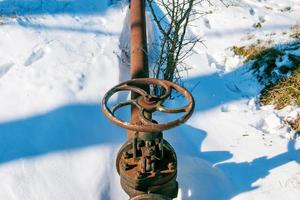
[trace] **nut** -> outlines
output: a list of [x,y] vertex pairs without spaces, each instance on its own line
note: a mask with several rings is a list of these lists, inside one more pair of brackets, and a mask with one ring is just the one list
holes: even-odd
[[143,178],[143,174],[141,172],[137,172],[136,177],[136,179],[142,179]]
[[175,169],[175,164],[176,163],[172,162],[168,164],[168,169],[172,171],[176,170]]
[[122,166],[125,171],[129,170],[130,168],[129,164],[127,163],[123,163],[123,165]]
[[123,152],[123,155],[124,159],[128,159],[130,156],[130,154],[126,151],[127,152]]

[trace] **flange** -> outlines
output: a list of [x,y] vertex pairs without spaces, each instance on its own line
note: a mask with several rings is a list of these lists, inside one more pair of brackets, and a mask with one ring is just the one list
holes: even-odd
[[177,196],[178,184],[176,180],[177,174],[177,158],[174,150],[166,140],[149,141],[137,140],[133,139],[122,146],[119,152],[116,162],[118,172],[121,178],[121,184],[124,190],[132,197],[143,194],[153,193],[158,194],[162,194],[174,198]]

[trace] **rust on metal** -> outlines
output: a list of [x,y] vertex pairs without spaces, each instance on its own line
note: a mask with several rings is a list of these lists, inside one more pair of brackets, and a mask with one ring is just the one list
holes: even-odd
[[145,0],[131,0],[130,9],[130,20],[131,20],[130,24],[131,28],[131,55],[130,53],[131,59],[131,77],[132,79],[137,78],[141,78],[148,77],[149,75],[148,68],[147,45],[146,23],[145,10]]
[[[193,112],[194,108],[194,100],[192,95],[184,88],[172,82],[164,80],[160,80],[151,78],[142,78],[140,79],[134,79],[120,84],[116,86],[106,93],[103,99],[103,106],[102,108],[105,115],[114,123],[119,126],[131,131],[136,132],[161,132],[165,130],[173,128],[185,122],[189,119]],[[126,122],[120,119],[115,116],[115,112],[122,107],[132,105],[136,107],[137,111],[137,120],[141,123],[137,124],[132,122]],[[170,122],[159,124],[155,123],[150,119],[148,119],[146,113],[152,114],[157,111],[167,113],[184,113],[182,117],[176,120]],[[164,101],[170,97],[171,90],[175,90],[181,94],[187,99],[188,103],[187,105],[179,108],[173,109],[167,108],[163,106]],[[124,91],[128,90],[139,94],[140,96],[135,99],[128,100],[123,102],[119,103],[111,108],[108,107],[107,103],[110,97],[114,95],[117,92]],[[162,96],[158,96],[152,95],[147,92],[139,87],[142,85],[158,85],[163,87],[165,92]]]
[[[145,5],[145,0],[130,0],[130,26],[131,34],[130,33],[131,40],[131,52],[130,56],[131,60],[131,66],[130,71],[131,75],[131,79],[140,78],[145,78],[149,77],[148,61],[147,52],[147,39],[146,28]],[[132,105],[131,112],[131,123],[135,124],[139,124],[138,110],[139,109]],[[128,138],[133,138],[134,133],[129,129],[128,134]],[[138,95],[138,93],[132,93],[132,98],[136,98]],[[143,89],[147,91],[150,88],[144,87]]]
[[[176,155],[173,149],[166,141],[162,139],[154,141],[145,141],[138,138],[138,145],[135,151],[132,147],[134,144],[131,142],[121,148],[119,155],[117,159],[117,169],[121,177],[121,184],[124,190],[132,197],[143,194],[147,194],[149,193],[166,195],[173,198],[177,196],[178,185],[176,181],[177,171],[177,160]],[[136,158],[134,155],[136,152]]]
[[[102,101],[102,109],[104,114],[114,123],[119,126],[132,131],[134,133],[133,138],[129,138],[127,142],[123,145],[118,154],[116,166],[121,178],[121,186],[131,198],[136,199],[138,195],[143,199],[151,198],[151,195],[156,195],[158,200],[162,194],[168,198],[176,198],[178,190],[178,184],[176,180],[177,174],[177,158],[174,150],[168,142],[164,140],[162,131],[176,127],[187,121],[191,116],[194,110],[194,100],[192,95],[184,88],[172,82],[164,80],[160,80],[152,78],[141,78],[127,81],[116,86],[107,92]],[[123,121],[116,116],[116,111],[122,107],[134,105],[137,108],[139,124]],[[170,96],[173,90],[175,90],[187,99],[187,104],[179,108],[165,108],[164,103]],[[110,99],[116,92],[127,91],[140,94],[133,99],[124,101],[110,107],[107,105]],[[156,112],[169,113],[183,113],[179,119],[165,123],[160,123],[147,117]],[[144,91],[145,85],[148,88],[154,88],[154,86],[159,86],[163,89],[160,96],[155,95],[148,91]],[[147,194],[150,194],[147,198]]]
[[143,194],[145,195],[140,195],[133,198],[130,200],[172,200],[168,197],[163,195],[153,194]]
[[[116,166],[117,170],[120,175],[120,182],[122,187],[132,200],[169,200],[177,197],[178,190],[177,175],[177,157],[175,151],[172,147],[163,137],[163,131],[180,125],[188,120],[191,116],[194,110],[195,103],[192,95],[184,88],[170,81],[148,78],[149,74],[147,52],[147,44],[145,10],[145,0],[131,0],[130,7],[131,19],[131,79],[114,87],[107,92],[103,98],[102,103],[102,110],[108,119],[117,125],[128,130],[128,139],[119,151],[116,161]],[[165,106],[166,100],[170,98],[173,91],[180,93],[187,101],[187,105],[177,108],[168,108]],[[179,118],[169,122],[159,123],[152,118],[152,114],[157,112],[171,114],[182,113]],[[122,91],[129,91],[132,98],[109,107],[108,102],[113,95]],[[116,111],[125,106],[131,106],[131,119],[127,121],[118,118]],[[159,88],[159,95],[155,94],[155,89]]]

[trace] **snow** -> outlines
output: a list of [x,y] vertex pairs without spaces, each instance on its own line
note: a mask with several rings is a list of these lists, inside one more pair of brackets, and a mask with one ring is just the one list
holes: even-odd
[[[0,141],[0,199],[11,200],[77,200],[113,200],[128,199],[119,184],[119,178],[115,168],[115,158],[119,148],[126,139],[126,132],[110,123],[100,111],[100,103],[105,92],[115,85],[129,79],[128,49],[129,43],[128,24],[128,9],[126,3],[94,0],[42,1],[2,0],[0,4]],[[211,11],[209,15],[195,21],[196,25],[190,27],[191,33],[203,35],[206,47],[200,44],[195,49],[195,54],[187,60],[192,69],[185,78],[185,86],[192,91],[196,101],[196,108],[193,116],[185,125],[166,132],[165,136],[176,150],[178,158],[179,170],[178,178],[180,190],[177,200],[222,199],[299,199],[300,193],[300,139],[291,140],[293,133],[284,122],[287,118],[293,120],[300,113],[299,108],[291,107],[278,111],[271,106],[259,107],[257,100],[261,87],[249,71],[249,65],[243,65],[243,59],[233,54],[229,49],[233,46],[249,45],[258,39],[265,41],[271,39],[276,43],[285,43],[291,40],[286,33],[300,18],[300,2],[296,0],[281,1],[277,0],[260,1],[246,0],[230,0],[228,9],[218,1],[212,1],[215,6],[203,4],[199,9]],[[149,23],[149,39],[154,41],[153,24]],[[114,97],[113,102],[126,97],[126,93]],[[263,25],[261,29],[256,29],[252,25],[259,22]],[[294,53],[299,55],[299,50]]]

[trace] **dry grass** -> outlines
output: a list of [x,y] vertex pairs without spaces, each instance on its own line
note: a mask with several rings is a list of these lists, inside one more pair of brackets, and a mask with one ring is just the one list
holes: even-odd
[[297,24],[291,27],[291,32],[290,37],[297,39],[299,39],[300,37],[300,25],[298,22]]
[[276,110],[277,109],[281,109],[289,105],[295,104],[299,106],[300,106],[300,62],[298,68],[298,69],[294,71],[292,75],[286,78],[282,79],[275,84],[267,86],[262,92],[260,98],[260,103],[263,105],[271,105],[269,104],[275,105]]
[[260,41],[256,41],[258,42],[249,46],[243,46],[239,47],[235,46],[232,47],[232,51],[237,55],[241,56],[245,58],[245,62],[246,62],[253,59],[262,52],[267,49],[267,46],[263,44],[260,44]]
[[285,123],[289,125],[291,128],[293,130],[300,133],[300,115],[297,115],[299,116],[293,119],[285,119]]
[[[253,57],[252,60],[254,60],[252,67],[253,72],[256,74],[258,81],[262,83],[267,85],[272,84],[274,80],[278,79],[280,77],[274,77],[276,76],[273,72],[276,67],[276,60],[280,57],[284,55],[284,52],[275,48],[268,48]],[[282,66],[279,70],[283,73],[288,73],[289,69],[288,67]]]
[[291,128],[295,131],[300,131],[300,117],[291,122],[290,123]]
[[[259,82],[266,86],[262,91],[260,98],[260,103],[263,105],[268,105],[273,104],[277,109],[281,109],[288,105],[295,104],[300,106],[300,57],[289,53],[288,52],[300,49],[300,42],[296,42],[280,46],[277,46],[269,48],[271,42],[265,42],[257,41],[256,43],[249,46],[245,46],[239,47],[234,46],[232,49],[235,54],[245,57],[245,62],[251,61],[251,67],[252,71],[256,76]],[[281,60],[284,56],[288,56],[290,63],[288,66],[283,65],[278,67],[277,62]]]
[[5,16],[0,14],[0,25],[4,25],[7,24],[8,20],[11,19],[15,19],[19,18],[19,16],[15,14],[9,16]]
[[260,22],[258,22],[254,24],[253,27],[257,29],[263,28],[262,27],[262,23]]

